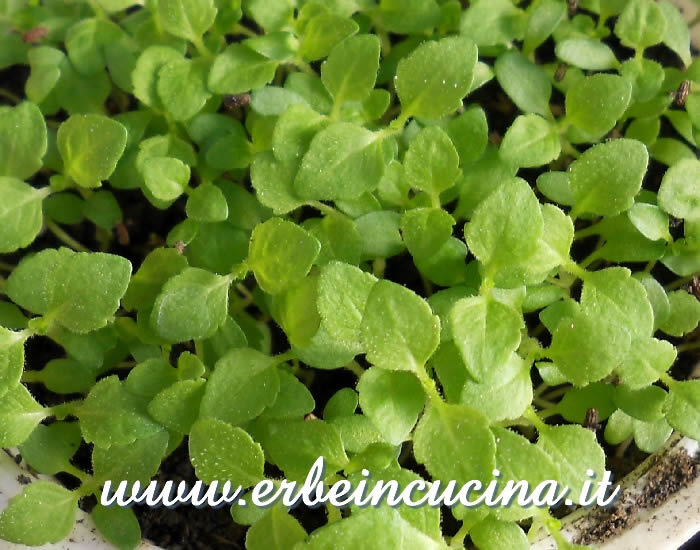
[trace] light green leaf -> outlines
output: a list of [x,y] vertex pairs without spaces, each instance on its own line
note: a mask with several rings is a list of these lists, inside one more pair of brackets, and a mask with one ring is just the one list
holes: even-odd
[[158,76],[161,69],[170,63],[174,63],[183,62],[183,55],[175,49],[170,47],[157,45],[153,45],[146,48],[137,59],[132,75],[134,94],[141,102],[155,109],[164,109],[158,93]]
[[273,404],[279,391],[279,380],[274,359],[256,350],[249,348],[238,348],[230,351],[217,362],[213,373],[209,378],[202,401],[200,411],[200,418],[215,418],[233,425],[241,425],[255,418],[268,406]]
[[321,324],[329,335],[354,347],[358,346],[361,340],[361,334],[360,329],[368,298],[373,287],[377,281],[374,276],[361,270],[354,266],[338,262],[331,262],[322,268],[319,279],[318,288],[318,311],[321,317]]
[[588,38],[569,38],[556,44],[555,50],[557,57],[566,63],[585,70],[599,71],[616,68],[619,63],[612,50],[605,44],[599,41]]
[[150,325],[159,336],[170,342],[181,342],[207,338],[213,335],[226,318],[228,305],[228,289],[231,279],[197,268],[188,267],[167,281],[155,301],[150,317]]
[[669,219],[667,214],[657,206],[644,203],[637,203],[628,211],[628,215],[632,223],[639,231],[643,235],[650,240],[660,240],[673,241],[669,231]]
[[437,41],[426,41],[398,63],[395,81],[396,90],[401,102],[403,115],[436,119],[456,110],[461,104],[461,100],[469,92],[477,59],[477,49],[473,42],[466,37],[447,37]]
[[125,149],[127,137],[127,130],[123,125],[105,116],[93,114],[86,115],[73,115],[59,127],[57,135],[57,145],[64,164],[64,173],[82,187],[99,187],[102,180],[107,180],[114,170],[118,161]]
[[200,404],[204,394],[205,386],[205,381],[201,379],[194,380],[183,380],[175,383],[159,392],[148,405],[148,413],[158,422],[170,430],[184,434],[188,434],[199,413]]
[[215,481],[222,483],[229,481],[235,486],[247,487],[256,484],[264,478],[263,470],[265,461],[263,451],[259,444],[255,442],[249,434],[242,429],[213,418],[202,418],[193,425],[189,438],[189,451],[191,460],[198,478],[209,484]]
[[676,217],[691,220],[700,219],[700,160],[682,160],[668,169],[664,175],[659,189],[658,198],[659,205],[663,210]]
[[45,481],[37,481],[25,487],[21,493],[11,499],[8,505],[0,515],[0,538],[20,545],[38,546],[49,543],[57,543],[69,535],[74,526],[77,512],[79,495],[62,487],[56,483]]
[[180,160],[176,158],[158,156],[149,158],[144,162],[142,172],[147,189],[152,193],[154,197],[162,201],[172,201],[178,198],[184,191],[190,179],[190,168]]
[[390,370],[408,370],[416,372],[422,368],[439,343],[440,326],[439,319],[433,315],[428,304],[412,291],[398,284],[382,279],[374,285],[368,297],[360,329],[367,359],[373,365]]
[[453,479],[460,485],[472,480],[479,480],[486,484],[492,477],[492,471],[495,466],[496,445],[495,438],[489,427],[489,422],[486,417],[474,409],[465,405],[454,405],[441,404],[428,407],[419,422],[414,433],[414,450],[417,461],[424,465],[432,476],[445,482]]
[[294,189],[294,179],[296,175],[297,165],[293,160],[276,160],[271,152],[267,151],[255,155],[251,168],[251,181],[260,202],[264,205],[272,209],[275,214],[280,215],[285,214],[300,207],[303,203],[302,199],[297,198]]
[[351,101],[361,101],[368,97],[374,87],[379,66],[380,45],[377,36],[364,34],[345,39],[332,49],[327,60],[321,65],[321,78],[324,85],[333,98],[336,105]]
[[248,92],[262,87],[273,79],[278,63],[267,58],[242,44],[231,44],[221,53],[215,59],[211,67],[208,79],[208,86],[211,92],[222,94],[238,94]]
[[633,206],[635,195],[639,192],[648,162],[648,154],[646,148],[641,142],[625,139],[619,139],[595,145],[586,151],[570,166],[570,183],[576,202],[573,211],[573,216],[585,212],[609,216],[623,212]]
[[304,155],[301,165],[294,181],[294,189],[300,197],[308,199],[327,200],[344,199],[348,200],[358,198],[364,193],[375,189],[384,171],[385,163],[380,136],[357,125],[345,122],[336,122],[318,132],[311,142],[308,152]]
[[211,95],[206,86],[206,81],[208,66],[198,60],[180,59],[166,63],[158,72],[157,93],[164,107],[172,116],[174,120],[181,121],[190,119],[202,109]]
[[666,419],[671,426],[686,436],[696,440],[700,439],[700,380],[690,380],[688,381],[675,382],[669,387],[670,391],[665,408]]
[[95,477],[101,482],[111,480],[115,483],[122,480],[132,483],[138,481],[145,486],[157,472],[167,450],[169,437],[167,432],[163,430],[147,437],[140,437],[131,443],[120,445],[116,444],[106,447],[95,446],[92,455],[92,464]]
[[[499,84],[521,111],[528,113],[535,113],[545,116],[550,112],[549,104],[552,88],[549,78],[543,69],[519,53],[510,51],[498,56],[494,68]],[[554,2],[544,2],[541,4],[551,4]]]
[[471,106],[461,114],[449,121],[445,129],[458,153],[461,165],[466,165],[477,160],[483,153],[486,147],[488,140],[488,126],[484,110],[478,106]]
[[226,199],[222,191],[216,186],[212,184],[205,184],[199,186],[192,191],[189,196],[186,207],[186,211],[188,218],[201,222],[211,223],[227,220],[229,212]]
[[176,275],[187,267],[187,259],[176,250],[168,248],[157,248],[146,257],[136,273],[132,276],[127,290],[122,300],[122,305],[129,310],[148,308],[152,306],[162,287],[171,277]]
[[664,0],[657,4],[660,9],[666,22],[665,32],[663,38],[663,43],[676,53],[681,59],[686,66],[691,65],[692,59],[690,49],[690,35],[688,25],[678,8],[670,2]]
[[261,288],[270,294],[277,294],[296,285],[307,275],[319,253],[321,245],[317,239],[300,227],[290,222],[278,218],[274,218],[257,226],[253,231],[250,243],[248,262]]
[[213,25],[217,12],[214,0],[158,0],[158,12],[160,23],[165,31],[175,36],[198,43],[205,32]]
[[503,183],[488,196],[476,209],[469,224],[465,225],[465,238],[470,250],[482,264],[486,265],[492,273],[503,267],[528,257],[536,250],[537,242],[543,231],[543,221],[538,200],[527,182],[519,178],[514,178]]
[[445,211],[439,208],[416,208],[405,212],[401,219],[400,229],[407,247],[416,261],[428,259],[435,255],[451,236],[455,220]]
[[99,381],[90,391],[86,399],[77,409],[74,414],[79,418],[82,434],[86,442],[93,443],[99,447],[108,448],[113,445],[129,445],[138,439],[147,438],[162,430],[160,426],[153,422],[142,408],[141,401],[135,396],[126,390],[123,384],[117,377],[113,375]]
[[580,495],[584,481],[592,479],[586,475],[586,470],[591,470],[596,474],[595,479],[601,480],[605,469],[605,455],[603,450],[597,442],[595,434],[591,431],[580,426],[572,425],[548,426],[546,430],[540,432],[537,445],[549,455],[553,462],[559,466],[561,474],[557,479],[571,490],[571,495]]
[[630,83],[621,76],[606,74],[596,74],[585,78],[567,91],[565,100],[567,119],[578,128],[595,136],[599,136],[612,129],[618,119],[622,117],[630,101],[632,89]]
[[91,515],[99,531],[106,540],[120,550],[130,550],[137,547],[141,542],[142,535],[139,523],[133,509],[118,507],[120,506],[105,507],[98,503],[91,513]]
[[390,372],[373,366],[364,373],[358,382],[359,402],[363,412],[372,422],[382,435],[385,440],[393,445],[399,445],[406,439],[413,428],[424,406],[425,395],[420,383],[413,374],[406,372]]
[[359,29],[358,24],[350,18],[340,16],[330,12],[325,12],[314,16],[305,24],[303,33],[301,37],[299,51],[304,58],[309,61],[316,61],[327,56],[334,47],[345,39],[357,33]]
[[432,197],[434,201],[438,200],[439,194],[453,186],[459,173],[459,156],[449,137],[443,130],[436,126],[431,126],[422,130],[411,142],[404,158],[404,174],[411,187],[425,192]]
[[252,525],[246,534],[245,544],[247,550],[286,550],[301,542],[307,537],[307,533],[295,518],[278,506],[274,506],[263,518]]
[[508,129],[498,152],[505,161],[520,167],[534,167],[546,164],[558,158],[561,150],[560,140],[556,128],[543,118],[534,114],[518,116]]
[[677,353],[673,345],[666,341],[649,337],[633,339],[628,355],[616,370],[622,382],[632,389],[641,389],[653,383],[675,363]]
[[0,399],[0,446],[5,447],[12,447],[22,444],[30,435],[35,428],[47,415],[43,408],[34,399],[28,390],[21,384],[17,384],[8,389]]
[[692,295],[683,290],[676,290],[669,293],[668,297],[670,308],[670,315],[659,326],[660,330],[672,336],[680,337],[694,330],[700,321],[700,301]]
[[625,6],[616,23],[614,32],[620,38],[622,45],[641,50],[659,43],[663,40],[666,32],[666,20],[664,14],[658,3],[652,0],[631,0]]
[[34,240],[41,229],[43,220],[42,211],[42,201],[48,194],[49,188],[38,190],[14,177],[8,177],[0,176],[0,193],[3,198],[0,208],[0,253],[9,253],[30,245]]
[[28,178],[38,171],[42,166],[42,160],[47,150],[47,134],[46,125],[42,114],[38,107],[32,103],[25,101],[17,106],[0,111],[0,176],[7,176],[23,180]]
[[527,27],[525,33],[523,48],[523,53],[527,55],[541,44],[554,32],[566,15],[566,6],[562,3],[555,0],[547,0],[533,5],[528,18]]

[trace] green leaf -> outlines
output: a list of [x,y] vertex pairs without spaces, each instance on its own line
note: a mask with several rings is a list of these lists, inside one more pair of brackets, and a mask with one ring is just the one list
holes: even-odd
[[311,420],[267,421],[261,426],[260,433],[256,433],[263,445],[268,460],[283,470],[287,478],[291,480],[301,480],[305,479],[310,468],[319,456],[323,456],[326,463],[326,475],[336,472],[344,467],[348,461],[339,432],[333,425],[318,419]]
[[582,307],[585,311],[602,320],[610,322],[626,329],[632,337],[644,338],[652,335],[654,320],[652,307],[648,300],[646,291],[640,282],[630,276],[630,271],[621,267],[613,267],[587,274],[583,287],[580,302]]
[[361,338],[360,330],[367,301],[371,291],[377,280],[374,276],[361,270],[354,266],[338,262],[332,262],[322,268],[318,284],[318,300],[317,305],[323,327],[331,337],[354,347],[359,345]]
[[175,36],[197,43],[208,29],[213,25],[217,12],[214,0],[158,0],[158,12],[160,23],[165,31]]
[[[507,480],[524,480],[533,488],[546,480],[560,479],[560,471],[557,461],[551,457],[537,445],[531,443],[524,437],[510,430],[500,427],[493,427],[492,431],[496,439],[496,467],[501,473],[501,478]],[[508,508],[502,507],[495,510],[495,516],[500,520],[514,520],[518,521],[534,515],[536,511],[532,507],[522,508],[515,503]]]
[[632,341],[628,355],[622,363],[618,366],[616,371],[619,375],[622,382],[632,389],[641,389],[648,386],[654,382],[674,364],[677,354],[673,345],[666,341],[653,338],[637,338]]
[[560,204],[569,206],[575,204],[575,198],[570,187],[570,179],[569,174],[565,172],[549,171],[538,176],[536,183],[537,189],[546,197],[551,200]]
[[179,159],[167,157],[151,157],[144,161],[142,172],[146,187],[155,198],[162,201],[173,201],[179,197],[184,191],[190,179],[190,168]]
[[660,330],[672,336],[680,337],[693,331],[697,326],[700,321],[700,301],[692,295],[683,290],[676,290],[669,293],[668,297],[670,308],[670,315],[659,326]]
[[434,27],[440,22],[440,8],[435,0],[380,0],[377,16],[382,23],[382,27],[391,33],[408,34],[425,32]]
[[251,550],[285,550],[306,539],[307,533],[295,518],[278,506],[274,506],[261,520],[252,525],[246,534],[246,549]]
[[321,245],[317,239],[300,227],[290,222],[278,218],[274,218],[257,226],[253,231],[250,243],[248,262],[261,288],[269,294],[278,294],[296,285],[307,275],[319,253]]
[[678,7],[667,1],[661,1],[658,5],[666,22],[665,30],[663,38],[663,43],[676,53],[681,59],[686,66],[691,65],[692,59],[690,49],[690,37],[688,25]]
[[49,188],[38,190],[14,177],[8,177],[0,176],[0,192],[3,196],[3,200],[0,206],[0,253],[12,252],[30,245],[34,240],[41,229],[43,220],[42,211],[42,201],[48,194]]
[[523,179],[515,178],[502,184],[489,195],[476,209],[470,221],[465,227],[465,238],[470,250],[482,264],[486,265],[492,273],[503,267],[528,257],[535,251],[538,239],[542,235],[544,223],[540,211],[539,202],[529,185]]
[[643,235],[650,240],[660,240],[673,241],[669,231],[669,219],[667,214],[657,206],[643,203],[637,203],[628,211],[628,215],[632,223],[639,231]]
[[356,219],[355,223],[362,240],[362,258],[388,258],[401,253],[405,248],[399,230],[401,215],[393,211],[384,210],[370,212]]
[[461,104],[462,98],[469,92],[477,59],[477,48],[471,40],[460,36],[444,38],[438,41],[426,41],[398,63],[394,84],[401,103],[403,116],[415,116],[436,119],[456,110]]
[[334,99],[336,105],[351,101],[362,101],[367,98],[374,87],[379,66],[380,45],[377,36],[364,34],[348,38],[340,43],[332,49],[327,59],[321,66],[321,77],[323,84]]
[[617,68],[619,63],[613,51],[605,44],[596,40],[588,38],[570,38],[557,43],[555,49],[555,53],[559,59],[571,65],[585,70],[600,71]]
[[520,342],[520,330],[523,324],[522,317],[511,307],[500,302],[480,296],[460,299],[450,311],[449,319],[454,341],[471,376],[481,382],[490,383],[501,377],[512,352],[516,350]]
[[443,130],[436,126],[431,126],[422,130],[411,142],[404,158],[404,170],[405,176],[411,187],[425,192],[432,197],[434,201],[438,200],[439,194],[453,186],[459,173],[459,156],[449,137]]
[[432,257],[450,238],[455,221],[446,211],[438,208],[416,208],[405,212],[401,219],[400,229],[407,247],[416,261],[426,260]]
[[574,215],[584,212],[610,216],[623,212],[633,205],[635,195],[639,192],[648,162],[648,154],[645,147],[641,142],[625,139],[618,139],[613,141],[595,145],[583,153],[570,167],[570,183],[576,201],[573,211]]
[[279,389],[279,379],[274,359],[256,350],[248,348],[232,349],[217,362],[213,373],[208,380],[200,409],[200,418],[215,418],[233,425],[241,425],[255,418],[267,407],[275,402]]
[[486,147],[488,139],[488,127],[485,112],[481,107],[475,106],[471,106],[461,114],[449,121],[445,129],[458,153],[460,160],[460,164],[465,165],[475,161],[482,155]]
[[[502,420],[519,418],[532,401],[532,384],[530,379],[529,366],[515,353],[511,353],[510,357],[502,364],[497,365],[498,376],[487,376],[488,382],[480,383],[469,380],[465,381],[461,389],[460,402],[476,408],[493,421],[497,422]],[[502,395],[508,395],[508,399],[502,399]]]
[[296,549],[301,550],[323,550],[331,547],[346,548],[362,547],[370,540],[379,547],[386,550],[443,550],[447,547],[418,530],[402,517],[399,512],[386,506],[372,508],[357,514],[353,513],[350,517],[327,525],[313,532],[306,542],[297,544]]
[[280,383],[280,390],[274,403],[264,411],[263,416],[267,418],[279,419],[304,417],[315,409],[315,402],[313,396],[307,388],[296,376],[285,370],[281,369],[278,372]]
[[382,435],[385,440],[393,445],[399,445],[406,439],[413,428],[424,405],[425,395],[419,381],[413,374],[406,372],[389,372],[377,367],[373,367],[364,372],[358,383],[359,402],[363,412],[372,422]]
[[669,387],[670,391],[669,396],[666,402],[665,410],[666,418],[670,425],[684,435],[693,439],[700,439],[700,381],[696,380],[675,382]]
[[162,461],[165,457],[169,437],[167,432],[163,430],[147,437],[140,437],[131,443],[122,445],[114,444],[107,448],[98,446],[93,447],[92,462],[95,478],[101,482],[112,479],[114,483],[123,480],[133,483],[138,481],[145,486],[157,472]]
[[175,383],[159,392],[148,405],[148,413],[158,422],[170,430],[178,433],[187,434],[198,417],[200,405],[205,389],[205,381],[201,379],[194,380],[183,380]]
[[540,66],[536,65],[519,53],[510,51],[498,56],[494,68],[499,84],[520,110],[527,113],[536,113],[546,117],[550,111],[549,104],[552,88],[550,81],[546,73]]
[[188,218],[201,222],[212,223],[226,220],[229,214],[227,202],[223,192],[216,186],[212,184],[205,184],[199,186],[192,191],[189,196],[186,207],[186,211]]
[[198,60],[193,61],[185,59],[178,59],[167,63],[158,71],[157,93],[164,107],[172,116],[174,120],[181,121],[190,119],[202,109],[211,95],[206,86],[206,82],[208,66]]
[[664,175],[658,193],[658,199],[659,205],[663,210],[676,217],[691,220],[700,219],[700,160],[682,160],[668,169]]
[[440,326],[439,319],[433,315],[428,304],[413,292],[398,284],[385,280],[379,280],[370,291],[360,329],[368,361],[374,365],[391,370],[407,370],[418,372],[435,350],[439,342]]
[[242,44],[231,44],[215,58],[210,70],[208,80],[208,86],[210,91],[221,94],[238,94],[261,88],[273,79],[278,63],[267,58]]
[[476,0],[470,3],[469,7],[462,15],[460,26],[460,33],[473,39],[479,47],[502,45],[507,46],[514,40],[523,38],[525,23],[525,13],[508,0]]
[[334,47],[345,39],[357,33],[359,29],[358,23],[347,17],[343,17],[329,12],[314,15],[306,24],[300,40],[299,52],[307,61],[316,61],[327,56]]
[[623,45],[640,50],[659,43],[663,40],[666,32],[666,20],[664,16],[664,12],[654,0],[630,0],[625,6],[616,23],[614,31]]
[[358,198],[364,193],[375,189],[384,171],[385,164],[381,140],[379,135],[357,125],[345,122],[336,122],[317,133],[311,142],[308,152],[304,156],[294,182],[294,189],[301,198],[322,200],[351,199]]
[[116,376],[110,376],[101,380],[93,387],[85,400],[75,412],[80,421],[80,426],[85,440],[101,447],[107,448],[113,445],[128,445],[141,438],[146,438],[163,429],[149,419],[141,407],[138,398],[127,391]]
[[527,27],[525,33],[523,48],[523,53],[527,55],[540,45],[554,32],[566,15],[566,6],[560,2],[553,0],[549,0],[533,4],[528,18]]
[[345,387],[339,390],[328,400],[323,411],[323,418],[327,421],[331,421],[336,418],[344,416],[350,416],[354,414],[357,408],[359,401],[359,397],[357,393],[354,389]]
[[106,64],[105,53],[105,48],[108,44],[116,42],[120,39],[121,31],[117,26],[105,19],[90,18],[79,21],[70,27],[66,33],[65,44],[68,55],[73,65],[77,71],[87,76],[93,75],[104,69]]
[[122,211],[117,201],[112,192],[108,191],[97,191],[90,196],[82,205],[85,218],[91,221],[96,225],[106,230],[111,231],[114,226],[123,219]]
[[561,150],[560,140],[556,128],[543,118],[534,114],[530,114],[517,117],[504,136],[499,153],[505,161],[520,167],[534,167],[546,164],[558,158]]
[[360,263],[363,245],[362,237],[354,221],[340,216],[326,216],[318,223],[310,224],[308,228],[321,244],[321,249],[316,263],[320,266],[335,261],[356,265]]
[[613,128],[618,119],[622,117],[630,101],[632,89],[630,83],[622,77],[608,74],[596,74],[585,78],[567,91],[565,99],[567,119],[578,128],[595,136],[600,136]]
[[21,493],[11,499],[8,505],[0,515],[0,538],[12,542],[23,545],[38,546],[49,543],[57,543],[67,537],[74,527],[78,505],[78,495],[54,483],[46,481],[37,481],[25,487]]
[[250,0],[242,4],[246,14],[251,17],[264,29],[269,32],[283,28],[292,21],[295,4],[293,0]]
[[564,317],[554,332],[551,345],[548,350],[548,355],[565,376],[574,384],[580,386],[600,380],[609,374],[625,359],[630,348],[630,334],[624,325],[619,325],[598,318],[593,314],[578,312],[572,317]]
[[32,103],[25,101],[17,106],[0,111],[0,176],[6,176],[23,180],[28,178],[38,171],[42,166],[42,160],[47,150],[47,135],[46,124],[42,114],[38,107]]
[[0,399],[7,391],[12,389],[19,384],[24,368],[24,342],[26,337],[0,326],[0,359]]
[[138,520],[133,510],[128,508],[124,508],[117,506],[105,507],[98,503],[91,513],[91,515],[98,529],[107,542],[111,543],[120,550],[131,550],[137,547],[141,542],[142,535]]
[[428,407],[416,427],[413,439],[416,459],[423,464],[434,478],[444,481],[454,480],[460,485],[472,480],[479,480],[485,483],[492,478],[492,471],[495,467],[496,441],[490,429],[488,420],[479,412],[465,405],[441,405]]
[[[275,158],[284,162],[283,166],[288,168],[284,173],[289,175],[284,180],[292,182],[296,173],[297,165],[300,158],[306,153],[313,138],[319,130],[325,126],[326,118],[306,105],[293,105],[282,113],[275,125],[273,136],[272,148]],[[266,158],[263,153],[256,156],[256,158]],[[288,186],[291,194],[291,182]]]
[[0,399],[0,444],[4,447],[12,447],[22,444],[30,435],[40,421],[44,419],[47,415],[43,408],[34,399],[28,390],[20,383],[7,390]]
[[134,94],[141,102],[155,109],[162,110],[166,109],[161,102],[158,90],[158,76],[161,69],[170,63],[177,63],[183,61],[182,54],[175,49],[167,46],[152,45],[146,48],[141,54],[136,62],[132,75]]
[[74,422],[56,422],[47,426],[41,424],[36,427],[29,437],[20,445],[20,452],[23,458],[33,469],[42,474],[51,475],[70,469],[69,462],[77,450],[82,440],[78,424]]
[[252,438],[247,432],[240,428],[232,426],[220,420],[212,418],[204,418],[197,421],[192,428],[189,438],[189,451],[191,460],[198,478],[209,484],[215,481],[222,483],[229,481],[235,486],[249,487],[256,484],[264,478],[263,470],[265,461],[262,448]]
[[64,173],[82,187],[99,187],[102,180],[107,180],[114,170],[118,161],[125,149],[127,137],[127,130],[123,125],[105,116],[93,114],[86,115],[73,115],[59,127],[57,135],[57,145],[64,164]]
[[636,419],[646,422],[654,422],[663,418],[663,407],[668,395],[665,390],[657,386],[650,386],[640,389],[632,389],[624,385],[620,385],[615,388],[614,401],[617,406],[627,414]]
[[163,286],[169,279],[183,271],[188,265],[186,257],[180,254],[176,249],[168,248],[157,248],[147,255],[136,273],[132,276],[127,290],[122,300],[122,306],[128,310],[145,309],[151,307],[160,293]]
[[479,550],[497,550],[503,548],[507,548],[515,550],[527,550],[530,546],[527,537],[521,528],[513,522],[508,522],[500,521],[492,518],[488,518],[473,527],[470,531],[470,537]]
[[251,168],[251,181],[259,201],[264,205],[272,209],[275,214],[282,215],[295,210],[303,204],[303,200],[298,198],[294,190],[294,179],[296,175],[297,165],[293,160],[276,160],[272,153],[268,151],[255,155]]
[[605,469],[605,455],[603,450],[597,442],[595,434],[591,431],[580,426],[572,425],[547,426],[547,430],[540,431],[537,445],[550,456],[553,462],[559,466],[561,474],[557,479],[571,490],[571,494],[576,495],[580,494],[584,482],[591,479],[586,474],[586,470],[592,470],[596,475],[595,479],[601,480]]

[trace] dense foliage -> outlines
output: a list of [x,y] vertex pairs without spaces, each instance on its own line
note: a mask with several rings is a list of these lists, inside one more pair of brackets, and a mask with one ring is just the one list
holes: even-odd
[[[319,454],[327,459],[326,481],[355,480],[364,467],[376,477],[408,482],[427,472],[432,479],[488,482],[497,467],[505,479],[558,480],[575,490],[607,466],[603,445],[632,441],[646,453],[660,448],[674,430],[700,440],[700,383],[677,365],[699,344],[691,338],[700,316],[692,286],[700,266],[700,62],[691,56],[687,26],[675,6],[664,0],[595,0],[565,1],[458,0],[148,0],[0,1],[0,68],[4,70],[0,122],[0,290],[0,447],[19,447],[23,458],[41,474],[68,473],[80,483],[74,491],[52,482],[31,483],[0,515],[0,538],[31,545],[62,540],[73,528],[79,498],[99,493],[104,480],[148,481],[185,437],[198,478],[251,486],[275,471],[300,481]],[[461,547],[467,535],[479,549],[522,548],[545,526],[565,549],[556,519],[541,509],[381,508],[326,511],[328,524],[308,534],[294,511],[233,509],[233,520],[248,525],[248,549],[415,548]],[[133,510],[97,506],[92,514],[105,537],[121,548],[133,548],[142,536]],[[92,445],[91,470],[70,461],[82,441]],[[600,437],[583,425],[592,408],[606,427]],[[462,522],[458,534],[442,532],[441,513]]]

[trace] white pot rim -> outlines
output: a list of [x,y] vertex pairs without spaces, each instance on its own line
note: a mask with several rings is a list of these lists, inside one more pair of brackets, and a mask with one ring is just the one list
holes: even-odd
[[[0,449],[0,511],[6,507],[10,499],[21,492],[29,479],[29,483],[40,480],[55,481],[51,476],[39,475],[29,471],[23,461],[19,464],[12,458],[19,455],[18,451],[14,449],[10,450],[11,456],[4,449]],[[115,550],[115,547],[104,539],[89,514],[78,508],[74,529],[70,535],[64,540],[54,544],[47,544],[39,547],[43,550]],[[5,550],[27,550],[27,546],[0,540],[0,549]],[[161,550],[143,539],[137,550]]]
[[[697,441],[674,434],[661,451],[652,455],[621,481],[623,495],[619,500],[617,506],[630,511],[624,520],[626,524],[620,531],[602,540],[588,542],[600,550],[645,550],[649,548],[662,548],[670,550],[679,548],[700,531],[700,475],[691,481],[687,486],[670,494],[667,499],[656,507],[646,507],[641,504],[640,498],[650,479],[655,479],[666,471],[668,466],[682,458],[697,459],[700,452]],[[593,526],[599,525],[601,520],[600,511],[595,509],[587,510],[580,509],[562,519],[562,533],[567,540],[577,542],[582,534],[590,532]],[[531,546],[532,550],[556,550],[556,544],[551,537],[544,537],[535,541]]]

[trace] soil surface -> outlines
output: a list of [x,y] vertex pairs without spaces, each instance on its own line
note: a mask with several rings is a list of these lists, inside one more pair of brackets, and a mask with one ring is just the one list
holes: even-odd
[[682,449],[659,458],[657,462],[651,465],[653,469],[646,477],[644,490],[638,494],[623,493],[622,497],[614,507],[609,510],[600,510],[592,516],[592,526],[579,535],[575,542],[579,544],[599,544],[615,536],[635,524],[639,519],[639,512],[646,509],[653,509],[659,507],[670,497],[688,485],[700,475],[700,455],[690,456]]

